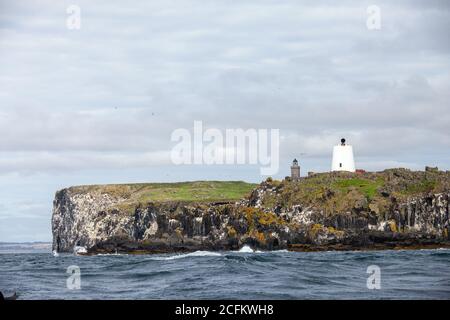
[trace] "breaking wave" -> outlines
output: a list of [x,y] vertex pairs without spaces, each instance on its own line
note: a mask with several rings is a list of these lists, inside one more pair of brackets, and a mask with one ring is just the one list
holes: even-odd
[[238,251],[238,252],[243,253],[253,253],[256,251],[254,250],[250,247],[251,246],[245,245],[239,250]]
[[196,251],[191,253],[183,254],[178,254],[170,256],[168,256],[152,257],[152,260],[170,260],[186,258],[193,257],[202,257],[217,256],[221,256],[222,254],[217,252],[205,251]]

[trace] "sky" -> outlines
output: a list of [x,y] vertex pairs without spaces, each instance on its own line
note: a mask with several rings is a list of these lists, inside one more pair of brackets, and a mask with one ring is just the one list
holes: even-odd
[[[232,0],[66,1],[0,1],[0,241],[51,241],[52,200],[57,189],[83,184],[203,180],[241,180],[256,182],[263,180],[258,165],[174,165],[169,156],[172,148],[171,133],[180,128],[192,130],[194,121],[202,121],[204,127],[224,130],[232,128],[280,129],[280,168],[275,178],[287,176],[292,158],[299,159],[303,176],[310,172],[330,171],[332,147],[343,137],[354,147],[356,167],[372,171],[396,167],[423,170],[426,165],[438,166],[442,170],[450,170],[450,37],[450,1],[366,1]],[[66,9],[75,4],[80,10],[80,29],[69,27],[73,12]],[[374,4],[379,10],[379,28],[367,27],[373,13],[367,9]]]

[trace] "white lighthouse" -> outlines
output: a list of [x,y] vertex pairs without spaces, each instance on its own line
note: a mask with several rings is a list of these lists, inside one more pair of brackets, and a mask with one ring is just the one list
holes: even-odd
[[343,137],[341,140],[341,144],[334,146],[333,150],[332,165],[331,171],[344,171],[355,172],[355,165],[352,146],[345,143],[346,141]]

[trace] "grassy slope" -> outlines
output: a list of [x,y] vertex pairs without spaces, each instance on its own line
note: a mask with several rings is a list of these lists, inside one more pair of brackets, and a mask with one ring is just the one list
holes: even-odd
[[369,199],[371,199],[377,194],[377,190],[384,185],[384,181],[381,177],[373,180],[369,179],[355,178],[350,179],[339,179],[335,181],[332,185],[333,188],[342,192],[348,192],[353,189],[357,190],[362,194]]
[[390,196],[394,197],[400,202],[408,198],[429,193],[438,193],[450,189],[450,176],[448,172],[429,172],[411,171],[404,169],[390,169],[381,172],[358,175],[345,173],[322,173],[303,179],[299,182],[274,181],[273,185],[279,187],[278,192],[266,195],[262,204],[270,208],[280,205],[284,207],[289,207],[295,204],[301,204],[323,209],[325,213],[333,213],[351,211],[356,205],[368,210],[370,205],[382,214],[390,204]]
[[248,196],[252,189],[256,188],[256,184],[247,183],[242,181],[197,181],[193,182],[165,183],[116,184],[110,185],[103,185],[81,186],[69,188],[74,192],[81,193],[93,192],[94,193],[106,193],[119,198],[127,199],[117,207],[120,209],[129,209],[140,204],[146,204],[150,202],[165,202],[172,201],[195,202],[236,201]]

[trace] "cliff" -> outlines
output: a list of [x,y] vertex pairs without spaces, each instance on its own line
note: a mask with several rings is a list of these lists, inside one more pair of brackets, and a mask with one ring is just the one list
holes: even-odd
[[53,240],[53,249],[61,252],[73,250],[74,246],[85,246],[89,253],[115,252],[145,253],[190,251],[197,250],[235,250],[247,244],[255,248],[266,250],[283,249],[307,251],[312,250],[345,250],[397,248],[450,247],[449,226],[450,173],[434,170],[414,172],[404,169],[390,169],[382,172],[358,174],[346,173],[327,173],[315,174],[297,181],[274,181],[270,178],[257,186],[241,182],[198,182],[171,184],[144,184],[71,187],[57,192],[55,197],[52,222]]

